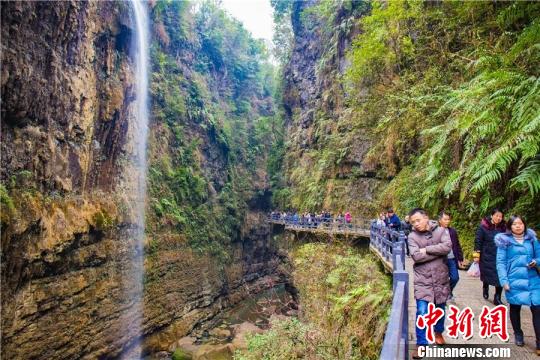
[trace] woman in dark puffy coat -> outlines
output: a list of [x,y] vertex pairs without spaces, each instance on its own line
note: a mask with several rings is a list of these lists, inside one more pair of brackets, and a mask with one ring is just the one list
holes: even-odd
[[495,286],[494,304],[498,305],[502,304],[501,298],[502,288],[498,278],[496,267],[496,262],[497,248],[494,239],[497,234],[502,233],[506,231],[503,212],[499,209],[494,209],[489,216],[483,219],[476,232],[474,260],[480,264],[480,276],[483,283],[483,295],[484,299],[488,299],[489,295],[489,285]]

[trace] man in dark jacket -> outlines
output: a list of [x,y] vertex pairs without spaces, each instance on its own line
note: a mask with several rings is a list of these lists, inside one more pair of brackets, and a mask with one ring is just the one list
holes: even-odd
[[399,231],[401,226],[401,222],[398,216],[394,213],[393,209],[388,209],[387,214],[386,222],[387,226],[388,227],[393,230]]
[[[410,220],[413,230],[409,235],[408,239],[411,256],[414,262],[414,295],[417,307],[417,318],[428,313],[428,306],[430,302],[444,311],[450,291],[447,256],[453,246],[447,229],[440,227],[435,223],[429,221],[427,214],[423,209],[418,208],[412,210],[409,214]],[[444,315],[436,324],[434,328],[436,345],[442,345],[446,343],[442,334],[444,330]],[[416,328],[417,346],[424,346],[429,344],[426,338],[426,329]],[[418,350],[414,350],[413,359],[421,358],[418,354]]]
[[448,263],[450,282],[451,293],[450,298],[451,300],[455,300],[452,292],[456,285],[459,280],[459,275],[458,268],[462,267],[463,259],[463,255],[461,246],[458,237],[457,232],[454,228],[450,227],[451,216],[447,212],[443,211],[439,215],[438,220],[439,226],[448,229],[449,234],[452,242],[452,248],[448,256]]
[[406,245],[406,252],[407,256],[410,256],[410,252],[408,244],[408,236],[409,234],[412,230],[412,226],[410,223],[409,219],[409,215],[406,215],[404,221],[401,222],[400,230],[404,232],[404,234],[406,237],[405,243]]

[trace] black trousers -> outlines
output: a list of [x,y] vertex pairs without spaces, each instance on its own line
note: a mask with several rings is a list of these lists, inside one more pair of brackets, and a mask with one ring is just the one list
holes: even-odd
[[[495,286],[495,295],[498,295],[500,297],[502,294],[503,287],[501,286]],[[485,282],[483,282],[483,286],[484,290],[488,291],[489,287],[489,284]]]
[[[521,305],[516,305],[510,304],[510,318],[513,329],[515,334],[523,336],[523,332],[521,328],[521,316],[520,318]],[[534,306],[534,305],[530,307],[531,309],[533,320],[533,325],[536,337],[537,344],[540,344],[540,306]]]

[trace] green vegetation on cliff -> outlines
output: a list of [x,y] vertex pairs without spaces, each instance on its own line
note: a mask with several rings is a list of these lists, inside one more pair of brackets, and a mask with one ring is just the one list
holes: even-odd
[[154,122],[150,143],[149,194],[151,206],[148,233],[169,230],[181,234],[194,250],[216,255],[223,260],[227,258],[226,245],[238,238],[241,224],[249,200],[267,188],[265,171],[267,154],[270,144],[266,139],[272,130],[267,123],[274,117],[273,94],[273,68],[269,62],[264,43],[252,38],[239,22],[231,18],[214,2],[203,2],[194,9],[188,2],[158,1],[152,11],[154,23],[154,39],[152,49],[152,109]]
[[384,175],[395,177],[386,191],[385,202],[394,204],[402,211],[418,205],[426,207],[434,212],[448,207],[475,220],[491,208],[501,206],[511,211],[527,215],[538,223],[538,214],[534,213],[540,191],[540,81],[539,77],[540,4],[523,2],[507,3],[442,3],[434,7],[418,2],[396,1],[384,6],[375,2],[371,14],[361,20],[363,33],[356,38],[350,55],[352,62],[347,78],[355,90],[362,84],[370,89],[367,96],[357,96],[354,109],[362,113],[377,139],[366,160],[376,162]]
[[[348,46],[349,38],[356,28],[356,20],[370,9],[367,3],[355,1],[321,1],[312,6],[307,2],[290,3],[287,8],[280,4],[275,4],[275,11],[283,16],[289,15],[295,32],[291,54],[284,66],[284,81],[283,98],[284,106],[287,110],[287,141],[285,145],[284,171],[290,195],[288,205],[301,211],[317,211],[323,208],[330,209],[334,211],[351,210],[357,215],[361,212],[367,213],[371,203],[369,194],[377,187],[378,179],[373,179],[368,168],[364,167],[359,160],[363,151],[361,146],[369,146],[368,138],[347,136],[351,133],[360,131],[354,127],[354,114],[345,105],[345,95],[342,84],[338,81],[343,68],[342,59]],[[370,189],[365,193],[357,190],[361,188]]]
[[[532,227],[539,228],[540,178],[540,21],[540,4],[536,2],[468,2],[374,1],[362,3],[343,1],[319,1],[312,7],[293,9],[292,19],[298,23],[295,42],[308,41],[319,47],[315,69],[317,81],[311,109],[300,102],[302,91],[292,80],[286,86],[285,104],[292,107],[286,172],[292,195],[290,204],[299,209],[318,210],[326,206],[340,211],[345,206],[359,213],[392,205],[402,214],[417,206],[426,207],[433,215],[444,208],[453,212],[458,227],[463,231],[466,245],[471,245],[470,231],[491,208],[498,206],[509,212],[523,214]],[[373,187],[379,195],[367,204],[361,193],[364,189],[358,178],[382,179],[388,185]],[[308,66],[290,62],[286,67],[307,73]],[[316,37],[301,31],[319,23]],[[358,143],[368,144],[366,149],[357,151]]]
[[258,359],[378,359],[385,330],[391,298],[391,283],[379,267],[377,260],[370,255],[360,253],[347,245],[339,244],[309,243],[300,246],[291,252],[294,268],[292,275],[300,296],[301,312],[300,319],[292,318],[275,322],[270,330],[263,334],[251,336],[248,340],[248,350],[242,353],[237,353],[235,358],[243,360]]
[[294,268],[292,275],[293,281],[299,292],[301,311],[299,319],[293,318],[274,322],[271,329],[263,334],[251,336],[248,340],[248,350],[237,354],[235,358],[243,360],[262,359],[378,359],[385,330],[392,290],[391,280],[381,271],[377,260],[370,255],[363,254],[347,245],[342,244],[308,243],[296,247],[290,253]]
[[362,114],[361,118],[370,128],[376,140],[365,161],[376,163],[381,174],[393,178],[381,199],[382,204],[394,204],[402,213],[415,206],[424,206],[434,214],[442,209],[451,209],[463,230],[471,229],[491,208],[498,206],[510,212],[525,215],[534,228],[540,225],[538,206],[540,199],[540,53],[539,49],[540,39],[540,4],[525,2],[491,3],[480,2],[427,4],[409,1],[395,1],[386,6],[375,2],[370,16],[361,19],[363,33],[356,38],[350,53],[351,65],[346,78],[353,89],[368,88],[367,96],[356,93],[353,109]]

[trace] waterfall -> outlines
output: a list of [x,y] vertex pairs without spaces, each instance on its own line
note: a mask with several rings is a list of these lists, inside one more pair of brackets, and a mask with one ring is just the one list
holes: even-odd
[[126,323],[126,333],[131,339],[127,358],[133,359],[141,357],[140,339],[142,335],[144,255],[146,186],[147,163],[147,143],[149,110],[148,109],[148,101],[149,35],[149,24],[147,3],[142,0],[132,0],[136,29],[136,38],[134,55],[136,71],[136,102],[133,127],[134,131],[135,153],[134,165],[136,182],[134,211],[136,226],[134,237],[135,254],[133,261],[130,277],[135,290],[130,292],[133,298],[129,299],[134,306],[130,311],[130,319]]
[[[148,72],[149,62],[148,58],[149,44],[149,24],[147,7],[145,2],[141,0],[133,0],[133,4],[136,22],[137,33],[136,78],[136,88],[137,104],[136,108],[137,140],[138,165],[142,182],[140,183],[139,190],[140,199],[144,200],[146,195],[146,153],[148,126]],[[144,227],[144,204],[141,204],[140,214],[143,227]]]

